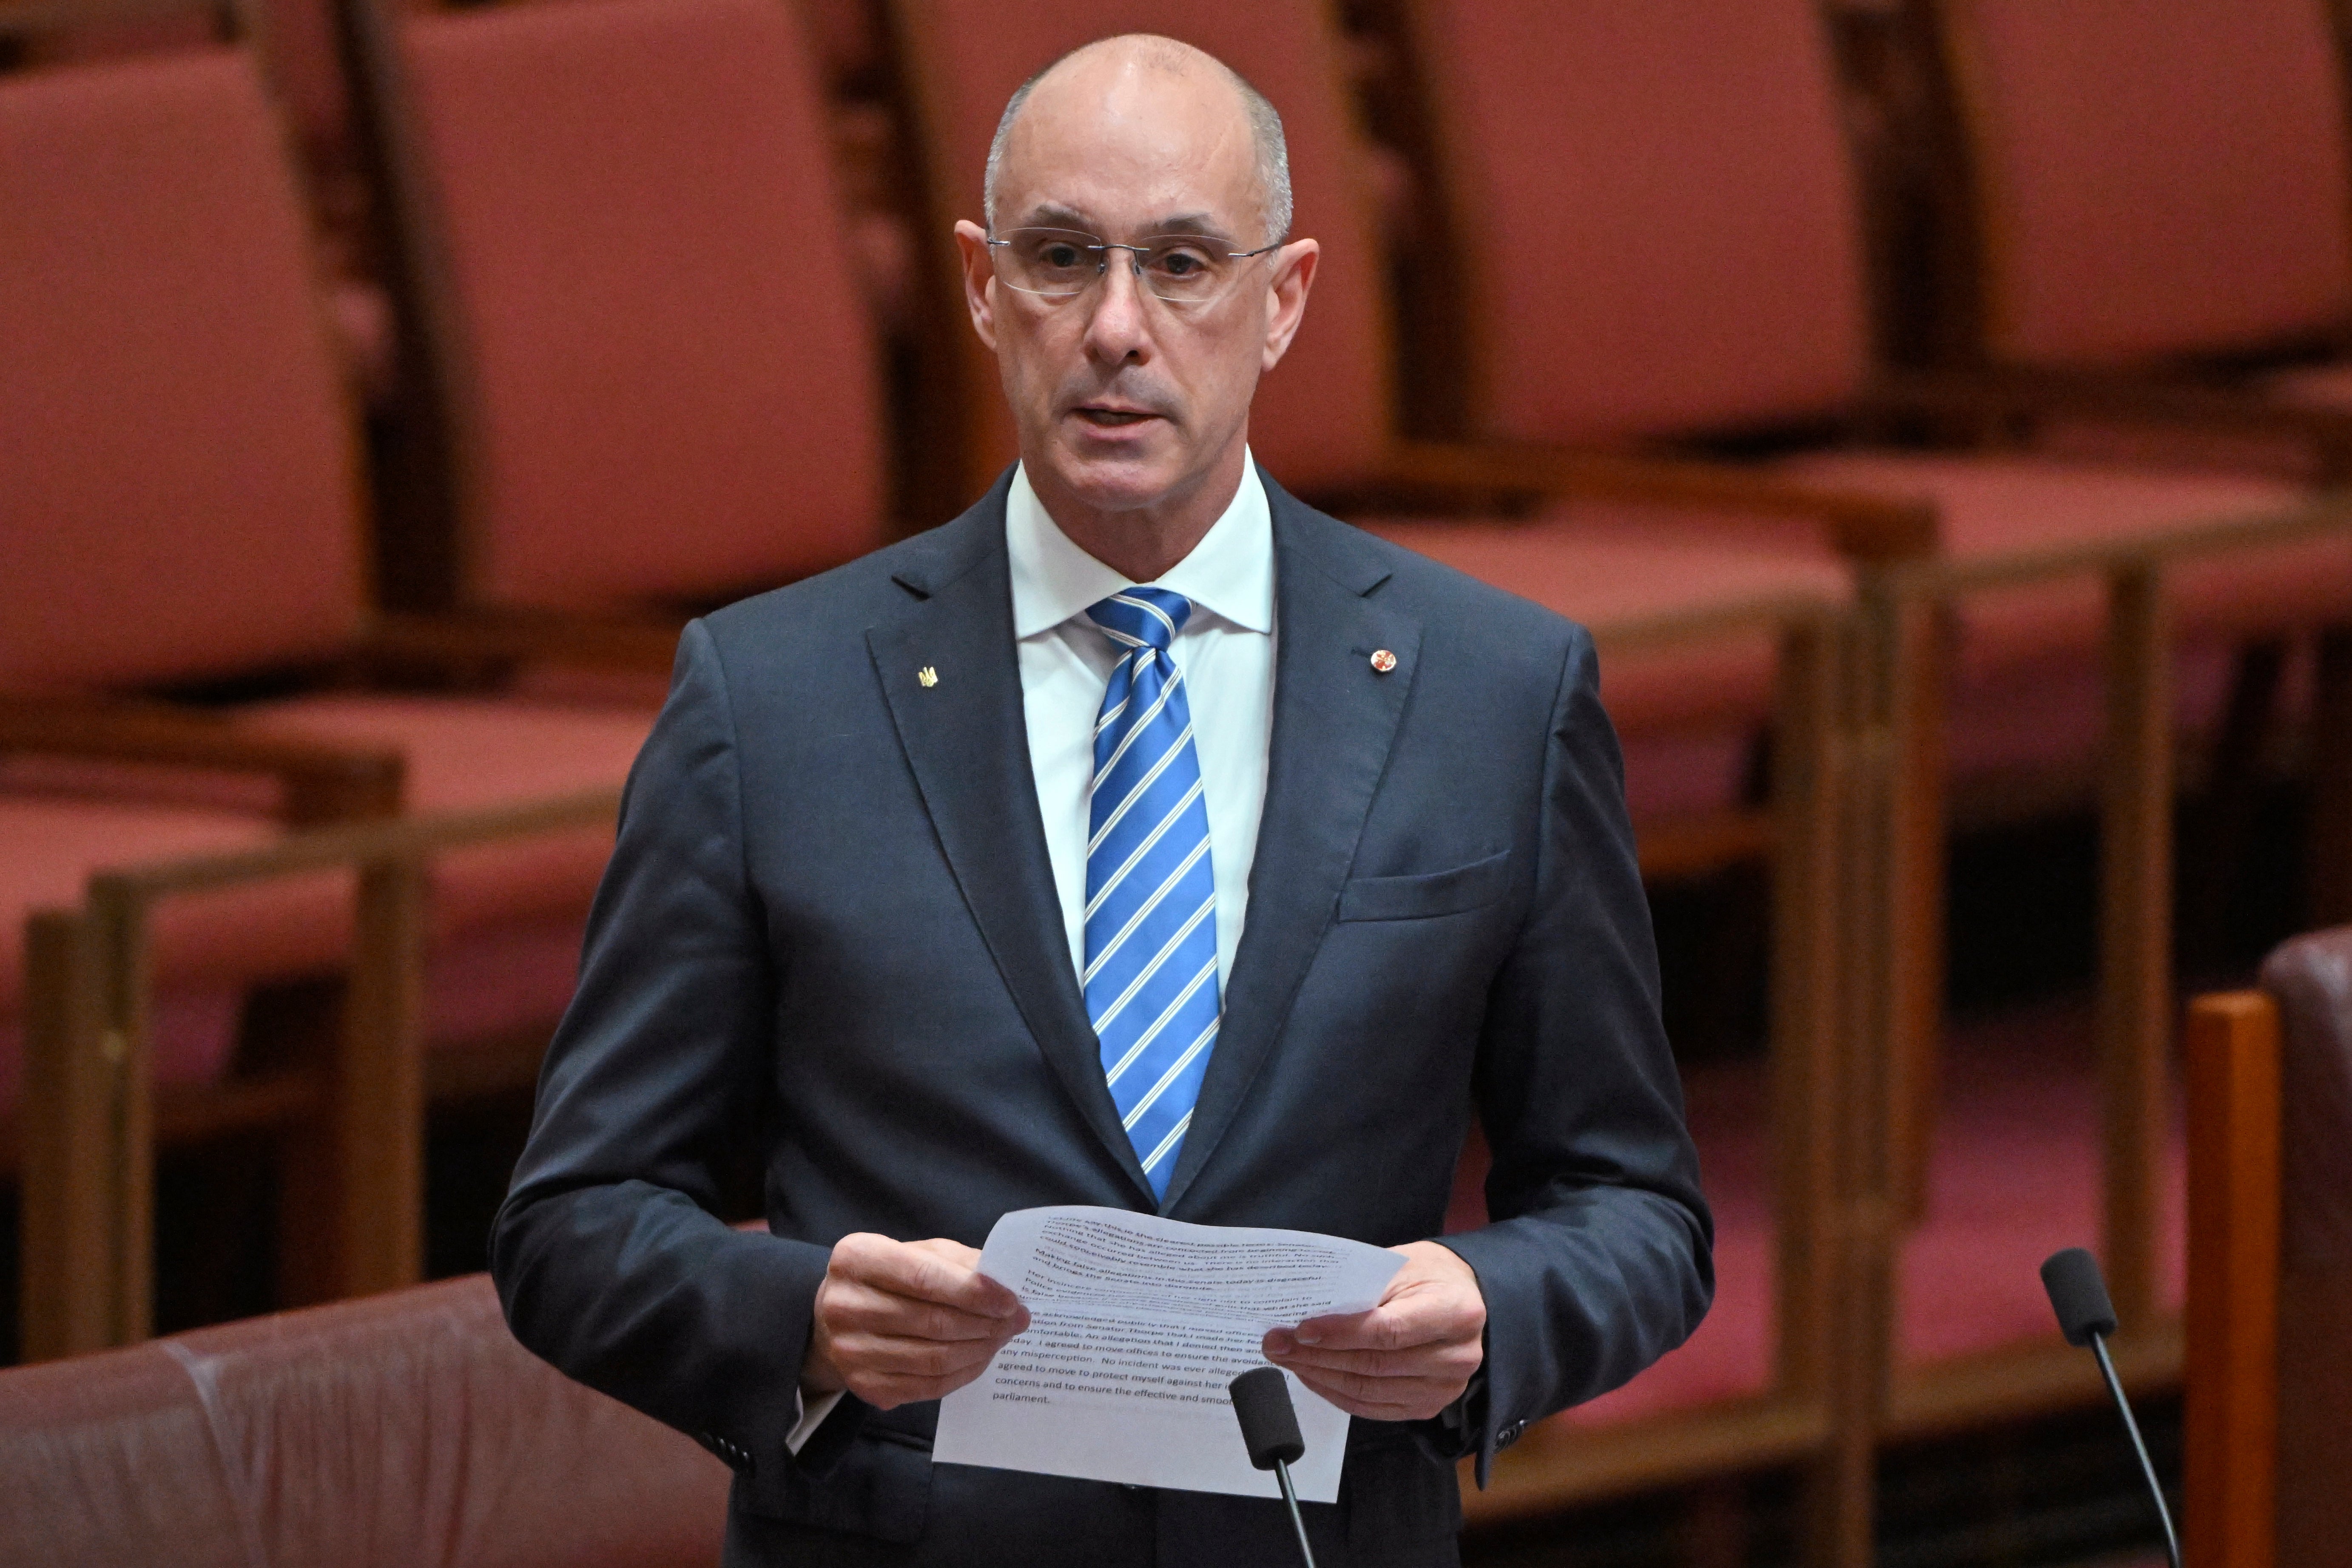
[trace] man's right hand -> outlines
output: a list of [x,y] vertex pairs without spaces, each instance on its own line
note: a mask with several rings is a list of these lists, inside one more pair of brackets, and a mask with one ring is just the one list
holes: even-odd
[[1027,1328],[1030,1315],[1007,1288],[978,1273],[979,1251],[946,1238],[904,1243],[873,1234],[852,1234],[836,1243],[815,1298],[812,1331],[802,1371],[803,1393],[819,1395],[845,1389],[878,1410],[941,1397],[977,1378],[1003,1344]]

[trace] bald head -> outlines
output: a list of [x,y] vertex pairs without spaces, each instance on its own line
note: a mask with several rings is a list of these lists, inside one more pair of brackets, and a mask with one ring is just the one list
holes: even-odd
[[1280,119],[1273,105],[1241,76],[1212,55],[1178,40],[1148,33],[1102,38],[1062,56],[1023,84],[1010,98],[992,139],[985,168],[984,214],[992,233],[997,226],[999,189],[1004,165],[1025,110],[1040,91],[1105,103],[1139,88],[1203,91],[1222,97],[1231,108],[1238,132],[1247,136],[1253,146],[1265,232],[1250,242],[1255,245],[1279,243],[1288,237],[1293,206],[1285,139]]

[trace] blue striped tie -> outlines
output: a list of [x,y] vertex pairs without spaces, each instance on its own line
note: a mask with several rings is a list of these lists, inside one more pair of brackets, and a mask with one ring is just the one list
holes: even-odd
[[1183,678],[1167,650],[1193,609],[1189,599],[1162,588],[1135,587],[1098,603],[1087,613],[1125,652],[1109,679],[1095,730],[1095,771],[1090,788],[1083,988],[1114,1101],[1156,1194],[1164,1198],[1221,1021],[1214,886],[1206,805]]

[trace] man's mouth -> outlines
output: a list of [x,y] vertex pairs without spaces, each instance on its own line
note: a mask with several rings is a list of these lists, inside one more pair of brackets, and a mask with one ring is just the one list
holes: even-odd
[[1074,411],[1080,418],[1098,427],[1118,428],[1160,417],[1150,410],[1101,404],[1081,405]]

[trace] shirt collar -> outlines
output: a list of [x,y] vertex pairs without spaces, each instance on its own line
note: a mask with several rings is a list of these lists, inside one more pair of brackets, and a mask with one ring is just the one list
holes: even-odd
[[[1245,452],[1242,482],[1228,507],[1192,552],[1159,579],[1156,584],[1184,595],[1194,605],[1243,629],[1267,635],[1272,630],[1274,611],[1273,554],[1269,502],[1255,464]],[[1024,466],[1015,469],[1006,500],[1006,526],[1015,637],[1022,640],[1057,626],[1134,583],[1072,542],[1053,521],[1027,479]]]

